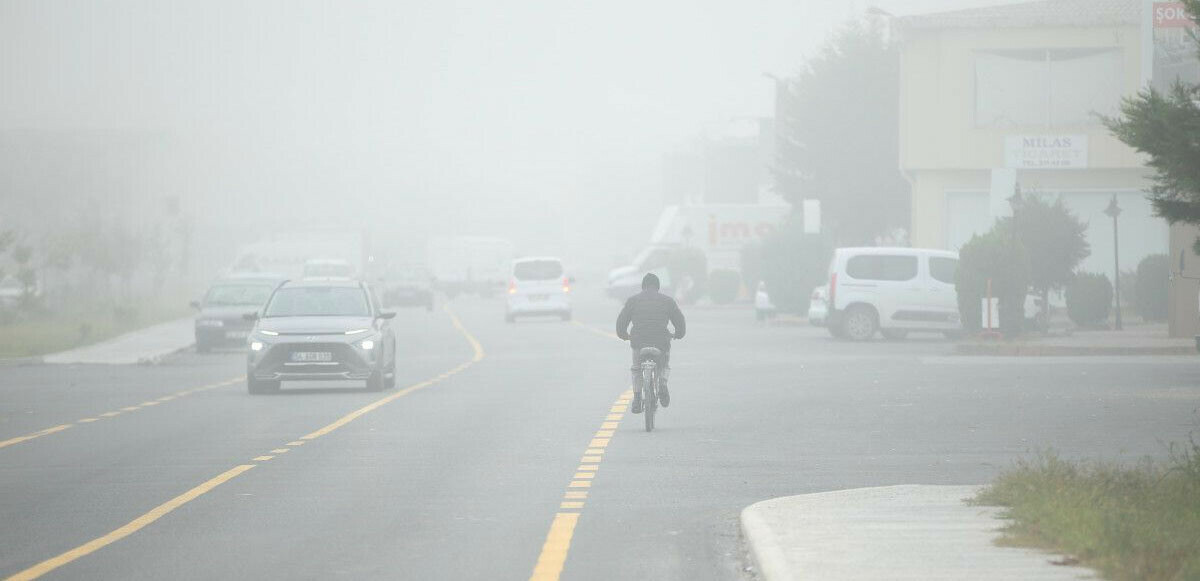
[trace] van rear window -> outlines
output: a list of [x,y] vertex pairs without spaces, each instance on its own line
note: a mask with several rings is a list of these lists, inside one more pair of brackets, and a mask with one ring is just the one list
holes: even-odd
[[535,280],[546,280],[557,279],[563,275],[563,269],[561,263],[557,261],[544,260],[518,262],[514,266],[514,277],[518,280],[524,281]]
[[918,271],[918,260],[916,256],[861,255],[852,257],[847,261],[846,270],[847,275],[857,280],[900,281],[914,280]]
[[941,257],[931,257],[929,265],[930,269],[930,274],[935,280],[949,284],[955,284],[957,266],[959,261],[953,258]]

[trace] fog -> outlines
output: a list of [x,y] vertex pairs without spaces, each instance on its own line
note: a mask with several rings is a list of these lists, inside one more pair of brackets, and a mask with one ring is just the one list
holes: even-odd
[[[481,234],[510,237],[531,252],[569,253],[604,262],[639,251],[662,204],[662,156],[736,120],[771,115],[774,91],[764,73],[789,75],[845,20],[860,16],[864,6],[837,1],[733,3],[369,2],[24,2],[6,0],[0,7],[0,145],[3,149],[0,224],[37,231],[61,223],[88,199],[125,215],[157,214],[161,199],[176,197],[201,236],[251,241],[250,232],[294,224],[336,224],[402,231],[411,247],[430,234]],[[963,3],[898,1],[879,5],[899,13]]]

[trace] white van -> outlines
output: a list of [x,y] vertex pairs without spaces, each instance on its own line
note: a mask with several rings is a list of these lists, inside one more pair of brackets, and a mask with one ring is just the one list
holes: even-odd
[[958,260],[957,253],[943,250],[877,247],[843,248],[835,250],[829,271],[828,310],[827,325],[834,336],[860,341],[870,339],[879,331],[888,339],[902,339],[909,331],[937,332],[952,336],[962,333],[954,283]]
[[506,322],[514,322],[518,316],[546,315],[559,317],[565,321],[571,319],[572,309],[570,296],[572,280],[566,275],[560,259],[551,257],[527,257],[517,259],[512,262],[511,276],[507,295]]

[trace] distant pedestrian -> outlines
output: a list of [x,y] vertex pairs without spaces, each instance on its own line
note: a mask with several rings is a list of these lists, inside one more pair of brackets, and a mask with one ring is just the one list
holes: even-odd
[[755,297],[755,308],[757,322],[764,323],[775,316],[776,308],[771,301],[765,281],[760,281],[757,286]]

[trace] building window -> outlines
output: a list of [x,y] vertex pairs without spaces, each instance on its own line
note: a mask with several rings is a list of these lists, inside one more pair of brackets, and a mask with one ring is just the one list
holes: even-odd
[[992,50],[976,52],[975,57],[975,126],[981,127],[1009,128],[1082,126],[1099,124],[1094,113],[1111,114],[1116,111],[1122,94],[1122,51],[1117,48]]

